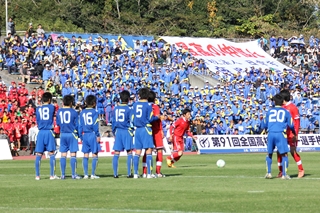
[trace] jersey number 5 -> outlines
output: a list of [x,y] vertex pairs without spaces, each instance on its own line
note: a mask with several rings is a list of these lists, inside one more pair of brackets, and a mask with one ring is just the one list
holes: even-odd
[[136,108],[136,116],[137,118],[141,118],[142,116],[142,107],[144,106],[140,105],[137,105]]

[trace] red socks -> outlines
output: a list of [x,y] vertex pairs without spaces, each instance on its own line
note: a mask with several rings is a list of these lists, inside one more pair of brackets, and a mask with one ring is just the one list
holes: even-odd
[[174,152],[171,156],[173,156],[170,158],[173,158],[173,161],[176,162],[182,157],[180,156],[179,156],[178,152]]
[[282,172],[282,156],[281,155],[277,153],[277,159],[279,171]]
[[[295,151],[293,157],[295,161],[297,164],[299,171],[304,170],[302,164],[300,155],[296,152]],[[277,158],[279,171],[282,171],[282,167],[281,164],[282,160],[282,156],[281,155],[277,155]]]
[[297,152],[294,152],[294,153],[293,157],[297,164],[299,170],[303,170],[303,168],[300,156]]
[[156,173],[158,174],[162,173],[160,172],[161,168],[163,159],[163,153],[158,151],[157,153],[156,160]]
[[147,174],[147,170],[146,159],[146,152],[143,156],[142,163],[143,161],[143,174]]

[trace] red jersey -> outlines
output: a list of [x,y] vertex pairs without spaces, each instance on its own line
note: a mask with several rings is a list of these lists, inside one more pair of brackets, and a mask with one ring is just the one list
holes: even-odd
[[42,97],[43,93],[44,95],[44,90],[40,89],[37,91],[37,93],[38,97]]
[[28,123],[24,122],[22,124],[21,122],[21,126],[20,133],[23,135],[27,135],[28,133],[27,124]]
[[33,107],[29,107],[27,111],[28,115],[32,115],[36,112],[35,111]]
[[25,88],[20,88],[19,90],[18,88],[18,93],[21,94],[28,95],[28,90]]
[[170,132],[173,133],[174,136],[183,137],[186,132],[187,134],[187,135],[192,137],[193,136],[191,132],[189,131],[190,127],[190,123],[184,117],[180,117],[170,128]]
[[21,107],[25,107],[27,103],[28,99],[27,97],[23,95],[24,96],[19,96],[18,100],[20,108]]
[[[162,131],[162,123],[160,119],[157,120],[152,122],[152,131],[153,135],[154,135]],[[152,108],[154,116],[155,115],[160,115],[160,109],[158,105],[154,104],[152,104]]]
[[[295,130],[296,134],[298,135],[299,130],[300,126],[300,117],[298,108],[291,102],[288,102],[288,103],[282,106],[284,108],[290,112],[291,117],[292,117]],[[292,139],[294,136],[294,135],[290,129],[291,128],[287,128],[287,137],[288,139]]]

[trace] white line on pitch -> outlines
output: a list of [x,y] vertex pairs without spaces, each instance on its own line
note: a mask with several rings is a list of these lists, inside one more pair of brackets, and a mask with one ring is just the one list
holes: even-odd
[[[102,211],[107,212],[105,211],[118,212],[141,212],[160,213],[205,213],[203,212],[193,212],[187,211],[189,212],[181,211],[153,210],[133,209],[123,209],[103,208],[45,208],[39,207],[39,208],[19,207],[1,207],[0,205],[0,209],[15,210],[34,211]],[[211,212],[214,213],[228,213],[226,212]]]

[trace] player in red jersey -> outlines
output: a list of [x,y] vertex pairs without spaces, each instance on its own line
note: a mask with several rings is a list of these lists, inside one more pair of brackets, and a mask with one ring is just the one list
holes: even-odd
[[[295,130],[297,134],[297,139],[300,126],[300,117],[298,108],[291,102],[290,101],[290,92],[287,90],[283,90],[279,93],[284,99],[284,101],[283,108],[287,109],[290,113],[292,117],[294,125]],[[295,140],[294,134],[292,132],[288,127],[287,132],[287,136],[288,144],[290,147],[290,152],[297,164],[299,172],[298,173],[298,178],[302,178],[304,175],[304,171],[301,160],[300,155],[297,153],[296,148],[299,140]],[[282,174],[282,166],[280,166],[282,161],[281,155],[278,154],[278,163],[279,171],[278,177],[280,176],[281,178]]]
[[182,111],[182,115],[170,128],[170,133],[171,133],[170,137],[172,138],[171,140],[173,144],[173,151],[172,155],[167,157],[167,163],[168,167],[175,167],[173,164],[179,160],[183,154],[184,148],[184,142],[183,137],[185,133],[194,139],[198,138],[190,132],[190,125],[189,120],[191,117],[191,110],[187,108]]
[[[161,172],[162,163],[163,159],[163,151],[164,147],[163,142],[164,135],[162,127],[162,123],[160,119],[151,123],[152,125],[152,132],[154,144],[156,151],[157,155],[156,158],[156,172],[155,176],[159,178],[166,177]],[[148,102],[152,103],[153,114],[156,115],[160,115],[160,109],[159,107],[156,103],[155,105],[156,93],[152,91],[150,91],[149,95]],[[143,159],[143,177],[146,176],[147,172],[146,158],[146,154],[144,154]]]

